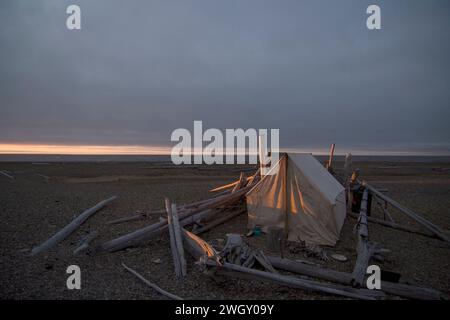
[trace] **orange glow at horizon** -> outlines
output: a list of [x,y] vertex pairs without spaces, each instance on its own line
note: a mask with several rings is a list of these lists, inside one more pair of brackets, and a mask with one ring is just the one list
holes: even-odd
[[0,154],[56,154],[79,155],[153,155],[170,154],[170,147],[158,146],[113,146],[91,145],[61,145],[39,144],[4,144],[0,143]]
[[[115,146],[101,145],[73,145],[51,144],[15,143],[0,143],[0,154],[38,154],[61,155],[171,155],[172,146],[154,146],[132,145],[119,145]],[[449,156],[449,153],[430,152],[426,152],[379,150],[367,150],[342,148],[335,155],[344,155],[350,152],[354,155],[360,155],[375,156],[379,155],[386,156],[412,156],[416,155],[421,156],[427,155],[436,156]],[[330,151],[326,148],[281,148],[279,152],[307,153],[311,153],[315,155],[328,155]],[[245,150],[238,149],[236,154],[246,154]],[[201,154],[202,150],[193,150],[191,154]],[[222,152],[218,152],[215,154],[227,154],[228,150],[226,149]],[[251,154],[257,154],[256,152],[247,150]]]

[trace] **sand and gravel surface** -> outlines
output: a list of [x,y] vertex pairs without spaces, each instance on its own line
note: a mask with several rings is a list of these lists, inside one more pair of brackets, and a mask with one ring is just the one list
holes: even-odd
[[[111,239],[157,221],[161,215],[157,214],[148,219],[115,225],[106,225],[110,220],[132,215],[137,211],[146,212],[163,208],[165,196],[180,204],[201,200],[210,196],[209,189],[236,180],[239,174],[232,166],[202,169],[198,167],[171,169],[156,163],[140,162],[106,162],[84,163],[54,162],[41,164],[1,162],[0,169],[10,173],[15,179],[0,176],[0,299],[164,299],[160,294],[146,287],[123,269],[120,263],[125,263],[166,290],[185,298],[196,299],[341,299],[334,296],[312,293],[257,281],[230,280],[220,285],[201,273],[192,259],[188,257],[188,275],[182,282],[174,277],[168,234],[163,235],[140,247],[107,254],[74,256],[72,252],[80,238],[96,229],[100,235],[96,243]],[[354,163],[361,171],[361,177],[378,187],[386,189],[386,194],[421,214],[448,232],[450,228],[450,163],[435,163],[403,162],[372,162]],[[401,280],[424,286],[430,286],[448,292],[450,288],[450,247],[438,240],[370,224],[370,238],[391,250],[381,265],[382,269],[400,273]],[[343,254],[350,259],[346,262],[329,261],[324,262],[312,257],[305,258],[305,251],[294,247],[285,248],[286,256],[293,259],[306,259],[338,270],[350,272],[355,261],[355,237],[353,233],[354,219],[347,217],[338,246],[331,248],[324,248],[328,255],[335,253]],[[29,250],[55,233],[87,208],[113,195],[118,195],[117,199],[89,219],[75,232],[51,251],[33,257],[29,257]],[[245,234],[247,218],[243,215],[202,235],[205,240],[224,239],[227,233]],[[68,290],[66,286],[66,268],[73,263],[81,268],[82,290]],[[395,210],[391,213],[397,222],[416,227],[416,223]],[[265,236],[246,238],[250,244],[266,251]],[[374,210],[373,215],[381,217],[381,213]],[[336,162],[336,168],[343,165]]]

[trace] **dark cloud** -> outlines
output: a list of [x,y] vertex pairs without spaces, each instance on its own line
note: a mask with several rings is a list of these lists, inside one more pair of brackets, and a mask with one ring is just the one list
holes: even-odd
[[[450,89],[450,5],[445,1],[331,1],[265,0],[113,1],[37,1],[7,0],[0,3],[0,142],[31,142],[46,143],[170,145],[170,133],[177,127],[191,128],[194,120],[204,120],[204,127],[231,128],[280,128],[282,147],[321,147],[333,142],[348,148],[372,149],[433,150],[450,153]],[[65,8],[70,4],[79,4],[82,11],[82,31],[68,31],[65,26]],[[382,31],[370,31],[365,27],[366,7],[374,2],[382,8]]]

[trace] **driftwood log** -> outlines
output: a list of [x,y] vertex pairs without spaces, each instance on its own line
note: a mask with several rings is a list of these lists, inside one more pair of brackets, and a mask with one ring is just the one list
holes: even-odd
[[[104,251],[111,252],[124,249],[128,247],[139,245],[162,233],[167,227],[167,218],[165,220],[148,226],[122,236],[104,243],[99,248],[100,251]],[[222,196],[205,201],[198,204],[180,214],[180,218],[181,226],[185,226],[190,223],[193,223],[199,219],[211,213],[213,209],[235,202],[241,199],[252,186],[251,184],[234,193]]]
[[[341,284],[348,285],[352,279],[352,274],[310,265],[303,263],[277,257],[268,256],[267,258],[275,268],[299,274]],[[439,290],[400,283],[394,283],[385,281],[381,281],[381,290],[389,294],[411,299],[434,300],[439,300],[444,298],[444,296]]]
[[194,259],[198,260],[204,257],[207,259],[211,259],[216,257],[216,252],[212,246],[202,239],[196,235],[182,228],[183,238],[183,243],[186,249],[191,255]]
[[330,284],[322,283],[315,281],[280,275],[280,274],[262,271],[257,270],[225,262],[218,261],[218,256],[214,249],[206,242],[202,239],[186,230],[183,230],[185,248],[195,259],[199,260],[200,264],[209,269],[207,273],[222,276],[230,276],[259,281],[267,281],[290,287],[319,292],[349,297],[359,299],[364,299],[371,300],[384,297],[384,293],[365,289],[358,289]]
[[335,295],[348,297],[357,299],[370,300],[384,298],[384,293],[366,289],[360,289],[332,284],[319,282],[300,278],[262,271],[241,266],[229,263],[224,263],[219,266],[214,262],[206,261],[207,266],[214,269],[216,275],[226,276],[230,276],[257,281],[266,281],[289,287],[311,291],[315,291]]
[[210,230],[215,227],[224,223],[242,214],[247,212],[246,208],[238,211],[231,212],[222,216],[207,224],[197,229],[193,232],[197,235],[205,232]]
[[78,228],[82,224],[91,216],[116,198],[116,196],[114,196],[100,202],[93,207],[87,210],[82,213],[70,223],[58,232],[53,236],[40,245],[32,249],[31,254],[32,256],[47,250],[53,247],[57,244],[62,241]]
[[186,261],[184,255],[181,230],[176,204],[171,204],[170,200],[166,197],[165,201],[168,219],[168,224],[172,254],[174,259],[175,272],[178,277],[184,277],[187,272],[186,265]]
[[[162,218],[159,222],[154,223],[146,227],[137,230],[106,242],[100,245],[97,249],[100,252],[112,252],[125,249],[125,248],[137,246],[141,245],[147,241],[152,239],[164,233],[168,228],[167,219]],[[191,212],[186,212],[183,219],[179,222],[181,226],[186,226],[191,224],[213,213],[213,209],[208,209],[192,215],[187,215]]]
[[357,252],[357,259],[353,270],[351,284],[356,287],[360,287],[365,279],[366,271],[370,260],[375,251],[375,245],[369,241],[368,236],[367,210],[368,190],[365,190],[362,198],[360,212],[359,217],[357,223],[358,241],[356,250]]

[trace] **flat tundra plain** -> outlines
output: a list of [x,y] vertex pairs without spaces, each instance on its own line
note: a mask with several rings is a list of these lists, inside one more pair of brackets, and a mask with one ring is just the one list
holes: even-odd
[[[158,221],[160,213],[144,219],[108,226],[108,221],[136,214],[163,209],[165,196],[180,205],[211,197],[210,189],[237,180],[240,168],[248,169],[250,167],[234,165],[177,167],[163,166],[159,163],[139,162],[53,162],[43,164],[11,162],[1,162],[0,167],[15,179],[0,174],[0,299],[165,299],[160,294],[144,285],[122,267],[124,263],[164,289],[186,299],[343,299],[336,296],[309,292],[261,282],[235,279],[219,284],[202,273],[192,259],[188,257],[188,275],[183,281],[175,279],[168,234],[164,234],[142,246],[108,254],[74,256],[73,251],[82,237],[95,230],[100,233],[95,243],[106,241]],[[360,169],[360,177],[383,190],[388,196],[422,215],[448,232],[450,228],[450,163],[369,161],[354,163],[354,167]],[[402,281],[424,286],[430,286],[448,293],[450,289],[450,247],[438,240],[387,228],[376,224],[369,224],[370,238],[390,250],[380,265],[382,269],[400,273]],[[337,247],[324,249],[328,256],[334,253],[344,254],[349,260],[342,263],[331,259],[325,262],[315,257],[306,257],[302,247],[291,244],[284,249],[286,258],[307,260],[341,271],[351,272],[356,258],[356,236],[353,232],[355,220],[347,216]],[[50,251],[31,257],[28,251],[54,234],[82,212],[112,195],[119,197],[86,221],[80,228]],[[227,233],[247,234],[247,218],[244,214],[201,235],[206,240],[225,239]],[[67,267],[74,264],[81,268],[81,290],[67,290]],[[391,214],[396,222],[419,228],[415,222],[392,209]],[[267,252],[265,236],[245,238],[250,244]],[[382,214],[374,209],[372,215],[381,219]],[[340,162],[335,162],[337,170],[344,165]]]

